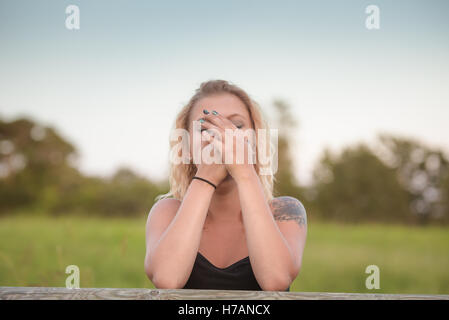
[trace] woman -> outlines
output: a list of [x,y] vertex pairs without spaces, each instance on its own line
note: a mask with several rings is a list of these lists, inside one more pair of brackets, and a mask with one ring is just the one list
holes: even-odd
[[[262,151],[260,147],[254,145],[254,136],[244,140],[245,155],[243,163],[225,161],[212,163],[208,161],[194,162],[194,157],[189,155],[187,164],[172,161],[170,173],[170,192],[155,204],[150,211],[146,226],[146,244],[145,273],[157,288],[216,289],[287,291],[300,270],[307,231],[305,210],[300,201],[291,197],[272,197],[273,174],[262,169],[262,164],[250,162],[252,149],[258,157]],[[186,129],[192,142],[197,128],[201,128],[201,149],[210,148],[212,154],[223,160],[226,154],[236,154],[238,148],[225,144],[226,130],[236,132],[253,128],[258,136],[258,130],[267,128],[257,105],[241,88],[222,80],[204,82],[176,118],[175,129]],[[193,144],[189,144],[191,154],[196,153]]]

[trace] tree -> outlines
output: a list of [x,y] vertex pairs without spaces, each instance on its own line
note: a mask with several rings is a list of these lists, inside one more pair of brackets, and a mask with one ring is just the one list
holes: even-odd
[[446,180],[449,174],[449,162],[442,150],[427,146],[423,143],[411,138],[397,137],[387,134],[382,134],[378,136],[381,143],[379,155],[385,163],[395,170],[401,185],[408,193],[411,212],[420,224],[424,224],[434,221],[443,221],[448,220],[449,211],[449,207],[446,194],[448,189]]
[[90,176],[83,176],[76,167],[77,152],[74,146],[62,138],[54,129],[42,126],[28,119],[23,118],[10,122],[0,121],[0,209],[4,213],[17,209],[33,209],[56,215],[71,213],[76,213],[109,216],[119,215],[126,216],[146,215],[153,204],[156,196],[162,192],[166,186],[153,183],[147,179],[138,175],[128,168],[119,168],[113,176],[109,178]]
[[0,119],[0,209],[11,209],[21,206],[29,205],[47,200],[54,199],[54,187],[62,185],[72,178],[76,179],[80,175],[73,165],[78,155],[73,145],[63,139],[53,128],[41,126],[26,117],[9,122]]
[[300,192],[299,187],[295,181],[294,167],[292,159],[293,158],[292,145],[294,142],[292,138],[298,126],[298,122],[291,113],[289,105],[281,100],[275,100],[273,104],[276,112],[276,126],[278,129],[278,169],[275,178],[275,183],[274,187],[276,195],[289,195],[297,197]]
[[332,154],[327,148],[314,171],[314,183],[313,188],[316,194],[313,204],[321,218],[346,222],[405,222],[408,218],[408,206],[407,195],[398,182],[394,170],[386,166],[366,145],[360,143],[352,147],[348,147],[342,150],[340,154]]

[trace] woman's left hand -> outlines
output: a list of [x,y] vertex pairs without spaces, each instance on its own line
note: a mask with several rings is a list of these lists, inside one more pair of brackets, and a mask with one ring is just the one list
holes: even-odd
[[[254,130],[250,129],[247,133],[254,134],[249,138],[245,131],[239,129],[228,119],[217,113],[216,114],[212,113],[202,116],[205,121],[201,124],[202,128],[206,128],[208,132],[212,137],[212,142],[217,150],[221,153],[221,158],[231,176],[236,180],[247,177],[255,172],[254,164],[257,159],[254,148],[251,143],[255,140]],[[228,140],[232,138],[232,144]],[[227,138],[229,143],[226,143]]]

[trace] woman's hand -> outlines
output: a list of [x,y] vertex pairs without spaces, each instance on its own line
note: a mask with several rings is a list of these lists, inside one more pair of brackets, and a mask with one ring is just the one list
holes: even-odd
[[[228,173],[227,169],[223,163],[216,164],[216,163],[207,164],[205,161],[201,160],[197,167],[198,168],[196,176],[206,179],[213,183],[217,186],[227,177]],[[212,138],[205,130],[202,133],[203,139],[207,140],[206,146],[202,147],[202,152],[204,152],[204,149],[212,142]]]
[[[211,141],[214,145],[217,152],[221,152],[221,159],[230,175],[236,180],[249,176],[255,172],[254,164],[256,160],[254,148],[252,147],[248,136],[241,131],[228,119],[215,112],[211,112],[203,117],[204,121],[201,127],[206,128]],[[233,139],[227,143],[226,144],[226,139]],[[250,161],[250,155],[252,158],[253,162]]]

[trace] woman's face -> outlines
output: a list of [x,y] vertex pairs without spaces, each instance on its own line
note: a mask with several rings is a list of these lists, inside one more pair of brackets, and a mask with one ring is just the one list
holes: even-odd
[[[240,130],[254,129],[251,118],[246,106],[239,98],[232,94],[224,93],[206,97],[197,101],[190,114],[189,125],[190,141],[193,141],[193,121],[201,119],[204,115],[203,110],[205,109],[211,112],[214,110],[229,120]],[[208,143],[203,140],[201,148],[203,148]],[[191,154],[193,154],[193,143],[190,147]]]

